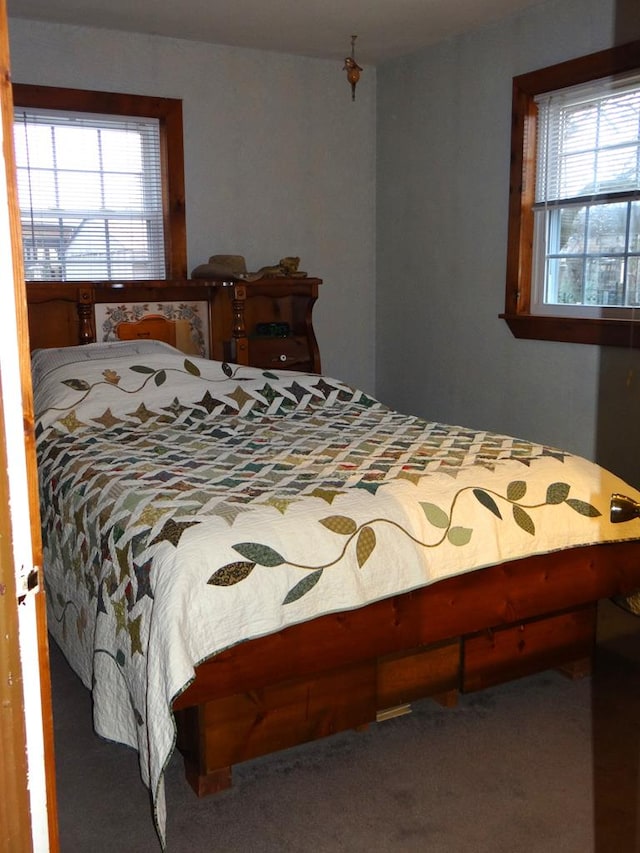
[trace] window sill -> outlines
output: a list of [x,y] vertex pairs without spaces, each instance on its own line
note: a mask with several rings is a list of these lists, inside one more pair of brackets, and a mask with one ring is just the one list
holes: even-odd
[[516,338],[621,347],[640,347],[640,320],[608,319],[577,319],[526,314],[511,314],[503,313],[498,316],[506,321],[512,333]]

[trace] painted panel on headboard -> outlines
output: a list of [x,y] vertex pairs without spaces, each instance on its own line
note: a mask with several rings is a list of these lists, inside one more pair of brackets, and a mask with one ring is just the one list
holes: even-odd
[[[152,329],[154,320],[158,320],[158,327],[163,323],[172,325],[166,340],[185,353],[209,358],[209,336],[207,302],[197,302],[181,302],[113,303],[95,304],[96,341],[115,341],[119,339],[135,337],[159,337],[157,330],[148,335],[143,331],[146,325]],[[131,324],[139,324],[142,320],[147,321],[131,331]]]

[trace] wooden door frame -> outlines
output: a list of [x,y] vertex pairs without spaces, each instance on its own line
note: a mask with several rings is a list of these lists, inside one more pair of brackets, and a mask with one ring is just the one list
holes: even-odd
[[[0,504],[0,622],[3,634],[0,650],[0,751],[2,758],[0,765],[0,824],[1,829],[0,850],[31,850],[31,838],[29,798],[27,789],[28,771],[25,746],[26,742],[23,690],[18,642],[14,641],[19,632],[13,555],[11,544],[11,526],[8,501],[2,500]],[[3,496],[9,494],[9,482],[7,474],[7,456],[4,429],[4,410],[2,398],[2,379],[0,370],[0,491]]]
[[[16,185],[13,140],[13,113],[6,0],[0,0],[0,113],[3,168],[0,172],[0,285],[2,296],[3,326],[0,353],[0,573],[0,756],[0,850],[12,853],[29,853],[34,850],[58,853],[57,807],[50,676],[44,595],[41,573],[42,559],[26,297],[23,271],[21,230]],[[22,579],[29,575],[28,590]]]

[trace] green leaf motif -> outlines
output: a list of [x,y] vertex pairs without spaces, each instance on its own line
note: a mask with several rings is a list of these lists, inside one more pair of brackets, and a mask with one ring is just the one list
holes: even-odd
[[279,379],[278,375],[272,372],[268,371],[263,371],[263,376],[270,379]]
[[166,381],[167,375],[165,370],[161,370],[155,375],[154,380],[155,384],[159,387],[161,385]]
[[231,367],[228,363],[224,362],[222,364],[222,370],[224,374],[228,377],[232,377],[233,371]]
[[549,485],[546,496],[546,503],[550,505],[561,504],[567,499],[570,489],[569,483],[557,482]]
[[600,511],[592,505],[586,502],[576,499],[567,499],[566,502],[572,509],[583,516],[595,518],[601,516]]
[[252,571],[255,567],[255,563],[251,562],[238,561],[226,565],[217,570],[209,579],[207,583],[211,585],[220,586],[232,586],[244,580]]
[[484,507],[490,511],[500,519],[502,519],[502,516],[498,507],[495,501],[488,493],[483,490],[477,488],[473,489],[473,493],[476,498]]
[[283,601],[283,605],[289,604],[299,599],[311,590],[318,582],[323,573],[323,569],[320,569],[311,573],[306,576],[293,587],[289,591],[287,595]]
[[135,372],[146,374],[152,374],[155,372],[154,369],[141,365],[130,366],[130,369]]
[[520,501],[525,495],[527,486],[525,481],[513,481],[508,484],[507,491],[507,498],[511,501]]
[[517,505],[512,506],[514,519],[520,528],[531,535],[535,535],[535,525],[532,519],[527,512]]
[[118,564],[120,571],[120,577],[123,578],[129,573],[129,563],[128,559],[129,551],[129,547],[128,545],[124,548],[120,548],[116,547],[116,551]]
[[362,568],[375,548],[376,544],[376,538],[374,530],[370,527],[365,526],[361,530],[357,540],[356,553],[359,568]]
[[83,380],[77,379],[68,379],[66,380],[62,380],[62,384],[66,385],[74,390],[81,391],[86,391],[90,389],[89,383]]
[[433,503],[425,502],[420,502],[420,505],[428,521],[437,528],[442,529],[447,528],[450,522],[449,516],[439,507]]
[[184,367],[188,373],[197,377],[201,376],[201,373],[198,367],[194,363],[187,359],[184,359]]
[[233,548],[244,557],[262,566],[272,567],[281,565],[287,561],[277,552],[268,546],[255,543],[248,542],[234,545]]
[[334,515],[320,520],[321,524],[331,531],[338,534],[347,536],[355,533],[357,529],[356,523],[351,519],[344,516]]
[[457,526],[450,529],[447,534],[447,538],[452,545],[457,546],[463,546],[468,544],[471,538],[473,532],[472,529]]
[[120,649],[119,649],[116,654],[115,658],[116,662],[120,667],[124,666],[126,659],[124,652]]

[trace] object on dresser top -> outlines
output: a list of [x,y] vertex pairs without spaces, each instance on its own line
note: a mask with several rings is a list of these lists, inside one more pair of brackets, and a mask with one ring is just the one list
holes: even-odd
[[263,266],[255,272],[247,272],[244,256],[234,255],[214,255],[209,258],[208,263],[197,266],[192,272],[192,279],[222,279],[256,281],[265,278],[275,278],[279,277],[302,278],[307,276],[306,272],[298,270],[300,258],[296,256],[288,256],[281,258],[277,265]]
[[244,256],[240,255],[212,255],[207,262],[194,268],[191,275],[191,279],[231,279],[244,278],[247,274],[246,262]]
[[283,338],[288,337],[291,333],[290,325],[285,322],[269,322],[267,323],[257,323],[255,327],[255,335],[262,337],[274,337]]

